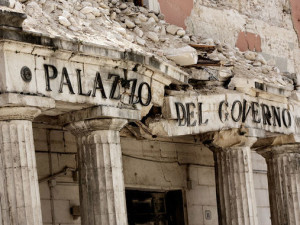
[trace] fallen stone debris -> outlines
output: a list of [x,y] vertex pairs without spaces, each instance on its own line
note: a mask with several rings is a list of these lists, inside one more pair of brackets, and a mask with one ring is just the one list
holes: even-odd
[[18,1],[14,0],[10,0],[9,7],[17,11],[25,12],[28,16],[23,25],[23,29],[25,30],[47,34],[51,37],[57,37],[76,40],[83,43],[91,43],[124,51],[132,51],[159,58],[161,60],[166,61],[174,65],[185,66],[180,68],[189,73],[192,79],[191,84],[197,84],[194,88],[200,87],[205,88],[213,86],[226,85],[231,78],[239,76],[253,78],[271,83],[277,86],[282,87],[293,85],[293,74],[281,74],[275,63],[271,61],[267,62],[261,54],[249,51],[245,52],[240,52],[238,48],[234,48],[217,40],[209,39],[204,39],[199,36],[192,35],[182,28],[175,25],[169,24],[164,20],[164,15],[151,11],[144,7],[135,6],[133,2],[123,2],[119,0],[88,0],[84,1],[72,0],[50,0],[30,1],[22,0]]

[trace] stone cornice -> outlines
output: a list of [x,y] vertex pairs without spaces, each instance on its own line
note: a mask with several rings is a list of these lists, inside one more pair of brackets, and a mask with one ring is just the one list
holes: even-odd
[[65,125],[70,123],[83,121],[86,120],[100,119],[110,118],[130,120],[140,120],[141,118],[140,112],[138,110],[113,107],[105,106],[95,106],[97,107],[93,107],[68,113],[59,116],[58,119],[58,123],[62,125]]
[[94,131],[103,130],[107,130],[120,131],[124,126],[127,122],[127,120],[121,119],[93,119],[91,120],[87,120],[71,123],[65,127],[65,128],[69,130],[76,136],[81,136]]
[[4,107],[0,108],[0,121],[17,120],[27,120],[31,121],[41,113],[41,110],[37,108],[31,107]]
[[264,157],[268,159],[269,158],[271,158],[277,155],[285,154],[290,153],[295,153],[300,154],[300,145],[299,143],[297,144],[289,144],[274,146],[270,146],[263,148],[257,149],[256,152],[260,154]]
[[[26,14],[7,8],[3,7],[5,8],[0,8],[0,27],[11,27],[22,30],[22,25],[23,21],[27,18]],[[1,7],[1,3],[0,1],[0,5]]]
[[141,64],[153,71],[160,74],[162,77],[166,77],[172,80],[172,82],[179,83],[187,83],[189,75],[178,67],[172,65],[168,63],[163,61],[152,55],[147,55],[131,51],[121,51],[116,48],[111,47],[107,46],[103,46],[85,42],[70,40],[58,37],[53,38],[44,34],[25,31],[13,28],[4,27],[0,27],[0,42],[10,42],[8,41],[19,42],[25,44],[32,45],[33,48],[37,47],[41,47],[44,49],[38,53],[42,54],[40,52],[46,53],[45,48],[48,49],[48,54],[53,54],[53,51],[65,51],[70,52],[71,55],[78,55],[82,54],[84,55],[110,59],[115,60],[119,60],[131,62],[137,64]]
[[46,97],[27,95],[25,95],[17,93],[4,93],[0,94],[0,107],[34,107],[38,108],[42,110],[46,110],[55,108],[55,102],[53,99]]

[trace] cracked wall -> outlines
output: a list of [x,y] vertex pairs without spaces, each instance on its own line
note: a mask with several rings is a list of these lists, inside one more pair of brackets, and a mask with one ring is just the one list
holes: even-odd
[[[300,72],[296,62],[300,60],[299,56],[298,39],[293,25],[291,12],[297,12],[293,14],[294,22],[298,22],[295,26],[296,30],[299,24],[298,20],[299,14],[297,10],[300,3],[295,0],[291,0],[292,6],[292,10],[289,0],[273,0],[269,1],[255,0],[226,0],[222,1],[216,0],[195,0],[193,9],[190,16],[185,21],[188,30],[192,33],[199,35],[204,38],[211,38],[225,43],[231,46],[237,46],[243,51],[249,50],[261,52],[264,57],[273,65],[277,67],[283,72]],[[242,35],[247,33],[254,37],[258,37],[260,42],[258,48],[245,48],[248,40]],[[252,38],[250,38],[250,46],[258,42]]]

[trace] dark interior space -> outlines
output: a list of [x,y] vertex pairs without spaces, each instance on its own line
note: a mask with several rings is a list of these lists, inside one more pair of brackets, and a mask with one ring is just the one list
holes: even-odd
[[129,225],[184,225],[183,199],[181,190],[170,191],[164,192],[144,191],[130,190],[126,190],[126,199],[128,215],[128,219]]

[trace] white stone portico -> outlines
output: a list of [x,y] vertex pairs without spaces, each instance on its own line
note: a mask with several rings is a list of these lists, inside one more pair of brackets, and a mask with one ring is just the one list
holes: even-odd
[[2,26],[0,30],[0,173],[0,225],[42,225],[42,219],[32,129],[32,120],[53,126],[60,126],[69,131],[76,137],[78,155],[81,225],[128,225],[125,192],[125,186],[120,136],[120,129],[132,122],[140,135],[163,138],[178,138],[182,136],[195,136],[214,153],[216,176],[216,188],[220,225],[258,225],[257,212],[251,155],[251,147],[265,157],[267,162],[272,221],[272,225],[299,225],[299,215],[299,120],[300,104],[293,86],[272,86],[262,80],[249,81],[249,78],[232,78],[229,89],[221,88],[210,93],[200,90],[165,90],[166,85],[189,85],[189,75],[180,68],[151,56],[57,38],[53,38],[34,33],[25,32],[18,28]]

